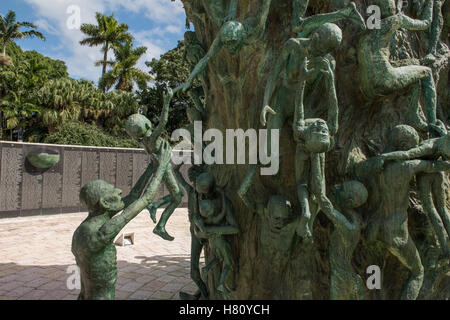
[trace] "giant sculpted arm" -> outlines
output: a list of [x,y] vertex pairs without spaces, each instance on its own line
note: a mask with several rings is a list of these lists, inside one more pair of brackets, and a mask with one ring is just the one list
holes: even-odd
[[287,43],[283,48],[279,57],[278,58],[275,66],[269,77],[265,90],[263,106],[263,109],[261,110],[260,121],[263,126],[266,126],[267,122],[267,113],[276,114],[276,113],[270,105],[277,86],[277,81],[279,81],[280,76],[289,54],[287,46],[289,45]]
[[170,147],[167,142],[164,142],[161,151],[159,166],[153,178],[142,197],[135,201],[124,209],[123,213],[111,219],[102,226],[96,235],[95,241],[99,247],[101,247],[111,242],[124,227],[153,201],[156,196],[165,172],[170,162],[171,156]]
[[433,13],[433,0],[426,0],[427,2],[426,6],[423,11],[421,19],[413,19],[403,14],[400,15],[401,19],[401,27],[402,27],[409,30],[425,30],[429,28],[431,26]]
[[432,156],[435,152],[434,144],[432,140],[426,142],[415,148],[411,149],[407,151],[397,151],[384,154],[380,156],[386,161],[391,160],[403,161],[424,158],[422,157]]
[[222,30],[221,30],[211,46],[208,52],[198,63],[193,70],[183,87],[183,91],[186,92],[191,86],[194,79],[205,70],[210,60],[217,56],[217,55],[220,51],[222,49],[222,45],[221,36]]

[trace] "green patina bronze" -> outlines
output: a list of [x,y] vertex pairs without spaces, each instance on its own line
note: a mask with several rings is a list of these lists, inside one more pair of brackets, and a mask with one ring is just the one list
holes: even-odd
[[52,167],[58,163],[60,159],[60,155],[58,154],[41,153],[39,154],[30,154],[27,156],[27,160],[35,167],[41,169],[48,169]]
[[[153,130],[152,124],[145,116],[138,114],[133,115],[127,120],[126,129],[128,134],[142,144],[146,151],[153,156],[155,162],[157,163],[157,158],[155,157],[160,151],[162,144],[168,142],[163,139],[162,135],[168,120],[170,102],[175,92],[169,88],[167,93],[164,97],[164,105],[158,126]],[[172,196],[170,203],[164,211],[153,232],[168,241],[172,241],[175,239],[167,233],[165,227],[168,220],[175,210],[180,204],[185,193],[180,189],[172,169],[171,164],[170,163],[166,172],[165,172],[163,181]],[[156,218],[155,211],[151,210],[151,218],[156,224]]]
[[[79,300],[112,300],[115,296],[115,285],[117,276],[116,251],[113,241],[122,229],[147,206],[154,200],[163,177],[170,164],[171,156],[171,150],[168,143],[161,143],[158,159],[159,165],[155,173],[151,164],[146,170],[128,196],[121,198],[122,191],[104,181],[100,180],[90,182],[81,189],[80,199],[89,210],[89,215],[81,224],[74,233],[72,241],[72,252],[80,269],[81,281],[81,290],[79,296]],[[154,172],[153,178],[149,181]],[[121,214],[116,214],[123,210]]]
[[[164,225],[182,198],[181,184],[188,196],[188,213],[191,237],[191,277],[199,289],[195,294],[180,292],[180,298],[189,300],[206,299],[449,299],[450,270],[449,249],[450,228],[448,179],[450,148],[450,136],[447,132],[450,101],[448,95],[448,40],[444,36],[448,29],[448,1],[434,0],[417,1],[407,8],[400,8],[394,0],[347,1],[295,0],[182,0],[189,24],[194,24],[195,31],[185,32],[185,60],[192,72],[186,83],[174,90],[188,91],[196,106],[186,111],[190,122],[187,128],[193,135],[193,123],[201,120],[203,129],[267,129],[280,131],[280,171],[274,176],[257,175],[258,165],[226,165],[192,166],[188,172],[190,183],[185,180],[179,166],[162,168],[162,160],[154,159],[160,169],[148,188],[155,188],[163,180],[171,194],[155,202],[144,194],[139,203],[148,208],[154,222],[158,207],[168,204],[154,232],[171,241]],[[84,292],[112,292],[115,276],[115,252],[108,241],[108,249],[93,255],[91,250],[85,249],[86,258],[76,258],[80,266],[90,261],[103,272],[91,274],[84,271]],[[127,132],[144,146],[149,154],[158,155],[164,142],[161,135],[167,122],[169,105],[173,92],[169,89],[158,127],[154,129],[150,121],[141,115],[134,115],[127,121]],[[87,229],[98,234],[119,208],[106,208],[99,199],[104,211],[99,219],[93,213]],[[367,29],[363,15],[369,5],[378,5],[381,10],[381,28]],[[381,290],[370,290],[366,284],[368,266],[379,266],[382,273]],[[201,251],[204,251],[206,266],[200,270]],[[81,242],[92,238],[86,233],[78,236]],[[156,170],[151,164],[145,173],[151,176]],[[115,189],[101,184],[97,190]],[[200,86],[191,88],[198,79]],[[98,297],[91,293],[84,298]]]

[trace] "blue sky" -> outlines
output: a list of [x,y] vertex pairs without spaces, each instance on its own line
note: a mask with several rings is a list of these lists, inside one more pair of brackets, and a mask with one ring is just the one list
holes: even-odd
[[70,75],[75,78],[85,78],[90,80],[97,81],[101,73],[101,67],[94,67],[94,61],[102,59],[102,55],[99,47],[92,48],[80,46],[79,41],[84,37],[79,29],[66,26],[71,14],[66,12],[72,6],[79,8],[81,23],[95,23],[95,12],[101,12],[107,14],[113,13],[119,22],[128,24],[131,32],[135,38],[135,45],[148,47],[147,53],[139,62],[139,67],[146,71],[145,62],[159,56],[166,51],[177,46],[177,41],[183,38],[185,22],[185,16],[181,1],[161,0],[2,0],[2,5],[0,9],[0,14],[5,15],[9,9],[15,10],[18,21],[29,21],[35,23],[48,40],[44,42],[37,39],[17,40],[17,44],[25,50],[35,50],[52,58],[65,61]]

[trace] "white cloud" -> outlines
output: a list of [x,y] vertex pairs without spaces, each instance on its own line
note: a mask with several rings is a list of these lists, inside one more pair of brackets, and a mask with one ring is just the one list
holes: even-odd
[[103,58],[98,46],[92,48],[80,45],[79,41],[84,38],[80,30],[67,28],[67,21],[69,16],[66,12],[68,7],[72,5],[79,5],[81,14],[81,23],[95,23],[95,12],[108,12],[122,10],[141,14],[149,19],[149,23],[157,24],[158,28],[148,31],[132,32],[136,40],[136,46],[145,46],[149,49],[139,63],[139,67],[146,69],[144,62],[160,56],[166,50],[164,38],[168,34],[175,34],[182,31],[185,20],[183,8],[180,1],[173,2],[169,0],[24,0],[33,6],[39,19],[35,23],[43,30],[58,37],[60,45],[72,54],[68,55],[61,54],[53,57],[64,60],[67,64],[70,75],[76,77],[81,77],[97,81],[101,72],[100,68],[94,66],[95,61]]

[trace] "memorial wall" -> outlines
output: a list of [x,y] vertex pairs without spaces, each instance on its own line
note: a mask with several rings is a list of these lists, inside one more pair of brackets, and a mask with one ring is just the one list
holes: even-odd
[[[79,202],[79,192],[82,186],[90,181],[100,179],[107,181],[123,191],[123,195],[127,194],[143,172],[151,159],[143,149],[104,148],[98,147],[71,146],[6,142],[0,142],[0,218],[20,217],[42,215],[82,212],[87,211]],[[168,194],[168,192],[162,183],[158,198]],[[187,166],[183,166],[180,171],[187,177]],[[187,202],[186,195],[183,200],[183,207]]]

